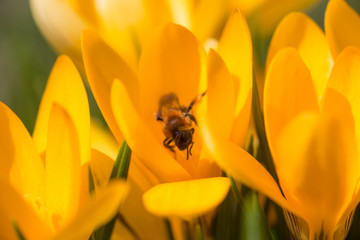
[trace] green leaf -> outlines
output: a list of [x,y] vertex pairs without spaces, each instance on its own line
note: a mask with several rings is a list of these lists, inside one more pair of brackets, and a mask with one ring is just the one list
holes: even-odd
[[[116,178],[122,178],[126,180],[128,175],[129,165],[130,167],[131,154],[131,150],[127,144],[125,140],[124,140],[121,146],[117,157],[114,164],[111,175],[109,180]],[[116,221],[118,217],[118,214],[112,218],[108,223],[97,230],[93,233],[93,236],[94,240],[109,240],[113,231]],[[125,224],[125,227],[128,227],[130,232],[133,232],[133,229],[129,228],[129,226]]]
[[24,236],[16,223],[17,222],[13,222],[13,226],[15,230],[16,234],[18,238],[18,240],[26,240],[26,238]]
[[88,165],[88,177],[89,189],[89,193],[92,194],[94,193],[94,182],[92,173],[90,165]]
[[254,192],[250,192],[245,198],[240,224],[240,239],[245,240],[255,239],[260,240],[272,240],[272,236],[269,229],[263,210],[260,206],[257,194]]
[[240,220],[240,205],[238,204],[234,194],[230,191],[227,196],[219,208],[218,214],[216,219],[215,224],[214,232],[215,240],[226,240],[239,239],[238,237],[239,233],[239,229],[238,224]]
[[116,177],[119,171],[120,165],[122,158],[125,146],[126,145],[127,145],[125,141],[124,140],[119,151],[113,167],[110,177],[110,179],[112,179]]
[[124,140],[125,145],[124,146],[122,157],[120,163],[119,170],[118,168],[117,178],[120,178],[127,179],[130,164],[131,156],[131,150],[125,141]]

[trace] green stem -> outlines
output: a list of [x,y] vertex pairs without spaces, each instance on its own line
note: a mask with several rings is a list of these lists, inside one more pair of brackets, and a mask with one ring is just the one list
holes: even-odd
[[168,233],[169,240],[174,240],[174,236],[172,230],[171,224],[169,220],[167,219],[166,218],[165,222]]

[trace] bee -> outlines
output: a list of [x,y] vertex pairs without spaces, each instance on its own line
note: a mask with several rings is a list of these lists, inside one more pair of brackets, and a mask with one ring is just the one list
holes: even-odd
[[206,90],[205,92],[197,96],[187,107],[180,105],[178,97],[174,93],[170,93],[165,95],[160,98],[159,103],[159,108],[156,114],[156,120],[163,122],[163,132],[166,138],[164,139],[163,144],[164,146],[173,152],[175,152],[174,148],[177,147],[180,151],[187,150],[187,160],[189,159],[189,155],[192,155],[191,151],[194,144],[193,139],[194,129],[192,126],[192,121],[197,125],[196,118],[190,113],[195,103],[196,103],[206,94]]

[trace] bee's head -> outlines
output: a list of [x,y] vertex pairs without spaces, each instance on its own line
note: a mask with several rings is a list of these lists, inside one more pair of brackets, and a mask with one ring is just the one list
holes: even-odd
[[187,149],[188,147],[192,142],[193,138],[194,129],[193,128],[189,130],[181,130],[176,133],[175,143],[179,150],[181,151]]

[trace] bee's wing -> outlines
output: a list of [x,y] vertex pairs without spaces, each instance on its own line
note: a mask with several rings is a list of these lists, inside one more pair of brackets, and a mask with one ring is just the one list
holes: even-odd
[[157,115],[158,116],[162,118],[164,118],[167,114],[169,110],[179,110],[180,108],[179,100],[177,96],[173,93],[171,93],[161,97],[159,103],[159,109]]

